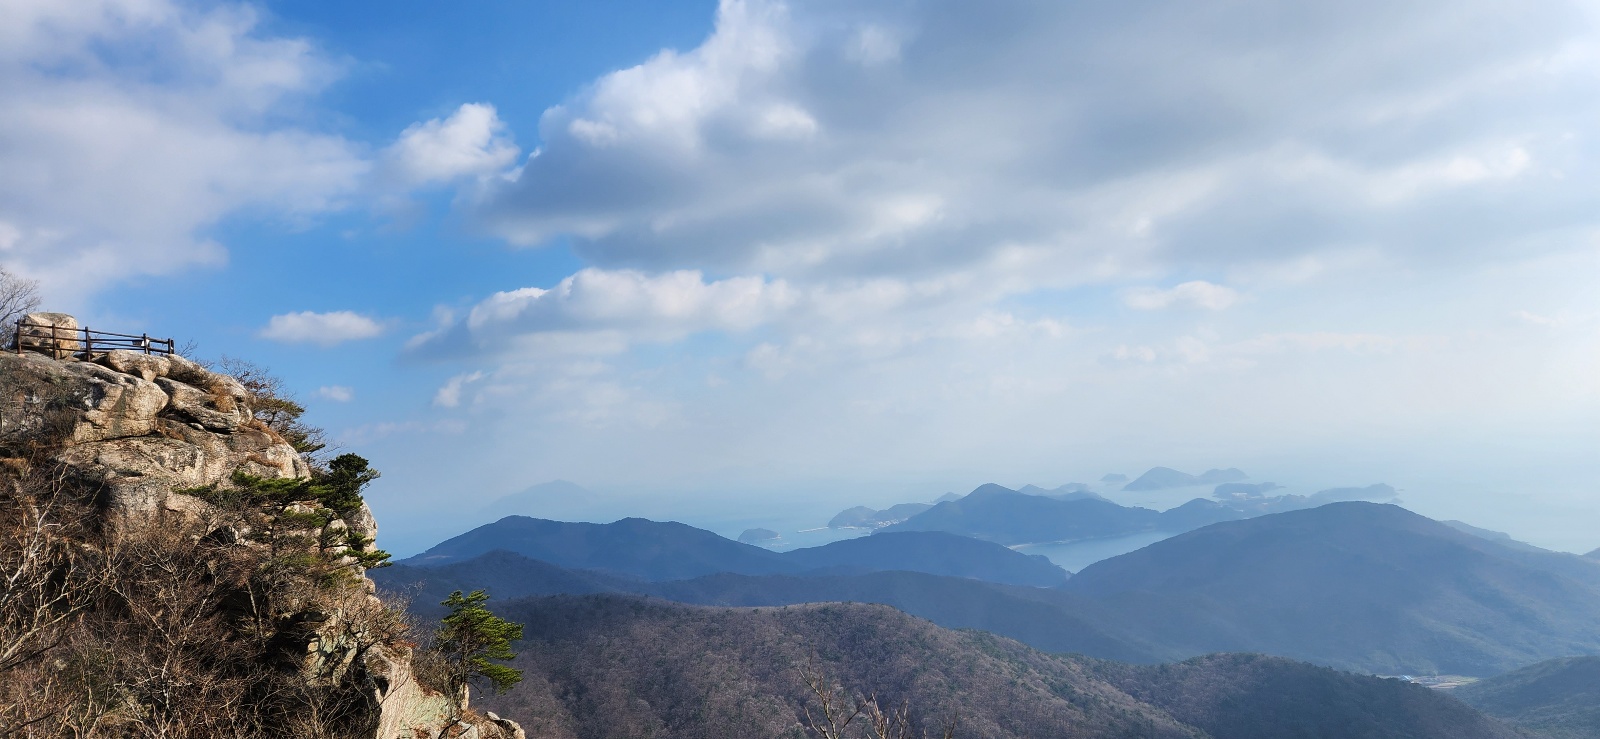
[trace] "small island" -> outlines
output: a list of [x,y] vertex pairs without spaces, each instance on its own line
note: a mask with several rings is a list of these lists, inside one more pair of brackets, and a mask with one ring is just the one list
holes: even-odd
[[758,544],[774,540],[781,539],[781,535],[777,532],[768,529],[760,528],[755,528],[746,530],[740,534],[737,540],[742,543],[751,544]]

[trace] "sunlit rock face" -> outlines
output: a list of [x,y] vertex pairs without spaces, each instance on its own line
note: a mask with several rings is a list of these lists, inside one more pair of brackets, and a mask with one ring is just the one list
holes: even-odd
[[24,316],[16,327],[15,343],[24,350],[40,352],[57,359],[67,358],[81,349],[77,336],[79,327],[75,318],[69,314],[49,312],[33,312]]
[[170,502],[175,490],[210,485],[228,485],[235,470],[266,478],[306,478],[311,474],[307,464],[286,441],[253,419],[247,391],[234,378],[207,370],[188,360],[114,351],[83,361],[24,350],[0,355],[0,444],[14,453],[41,456],[62,464],[80,485],[95,489],[113,527],[130,525],[159,511],[193,507]]

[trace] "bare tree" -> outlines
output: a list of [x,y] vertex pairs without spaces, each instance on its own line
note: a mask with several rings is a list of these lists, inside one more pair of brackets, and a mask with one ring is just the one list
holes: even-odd
[[[814,658],[802,670],[802,680],[814,699],[816,713],[809,704],[801,707],[807,730],[820,739],[848,739],[855,736],[870,739],[928,739],[927,731],[917,732],[912,723],[909,700],[903,701],[899,706],[884,710],[875,693],[857,694],[853,696],[827,673]],[[953,739],[958,723],[958,716],[953,715],[942,727],[940,739]],[[858,731],[851,731],[852,726],[858,727]]]
[[852,701],[847,693],[826,672],[814,659],[802,671],[802,680],[815,699],[817,712],[814,716],[811,705],[803,705],[802,709],[808,729],[822,739],[843,739],[850,727],[860,716],[864,708],[859,701]]
[[75,628],[103,590],[109,572],[98,550],[79,546],[89,513],[85,505],[62,492],[61,479],[37,471],[8,479],[0,477],[0,737],[84,735],[73,727],[93,727],[108,709],[107,695],[85,689],[86,662],[69,658],[81,633]]
[[0,266],[0,330],[4,330],[6,342],[13,337],[14,324],[25,314],[37,310],[41,302],[38,282],[18,276]]
[[264,366],[240,358],[223,355],[221,359],[206,365],[213,371],[228,375],[239,381],[251,395],[251,407],[256,419],[281,437],[298,451],[313,468],[320,468],[326,455],[332,452],[324,430],[300,421],[306,410],[288,390],[281,379]]
[[72,546],[71,536],[79,527],[86,512],[55,491],[40,491],[52,482],[39,475],[10,483],[8,490],[0,491],[0,675],[33,660],[51,649],[61,639],[61,627],[90,605],[91,596],[103,584],[104,572],[99,563],[89,561],[95,553]]

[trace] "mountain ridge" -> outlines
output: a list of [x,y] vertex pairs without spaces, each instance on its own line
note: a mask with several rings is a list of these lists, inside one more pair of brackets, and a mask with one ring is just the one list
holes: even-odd
[[807,570],[833,569],[846,570],[867,566],[874,570],[914,571],[938,575],[970,578],[1003,584],[1040,587],[1059,586],[1068,580],[1068,573],[1041,555],[1026,555],[994,543],[941,531],[918,532],[880,532],[873,535],[844,540],[817,547],[797,549],[782,554],[783,558]]
[[1168,511],[1123,506],[1096,496],[1073,496],[1066,499],[1027,494],[990,483],[979,487],[962,499],[939,504],[902,522],[883,527],[880,531],[945,531],[1008,545],[1068,541],[1116,536],[1148,531],[1183,531],[1214,522],[1242,518],[1245,514],[1220,503],[1198,498]]
[[653,581],[678,580],[720,573],[755,575],[796,574],[814,570],[830,570],[838,573],[883,570],[905,570],[981,579],[1004,584],[1054,586],[1066,581],[1067,573],[1042,556],[1023,554],[994,543],[943,532],[884,533],[779,553],[679,523],[630,518],[607,524],[561,522],[518,516],[510,516],[452,538],[398,564],[414,567],[434,567],[467,561],[491,552],[504,551],[571,570],[587,570]]
[[1154,491],[1174,488],[1231,483],[1248,479],[1248,475],[1236,468],[1220,469],[1210,469],[1200,475],[1193,475],[1166,467],[1154,467],[1122,487],[1123,491]]
[[1574,556],[1521,551],[1467,534],[1393,505],[1349,502],[1207,526],[1083,568],[1063,589],[1094,598],[1140,634],[1186,651],[1259,651],[1341,667],[1387,673],[1418,672],[1487,675],[1556,655],[1600,652],[1600,627],[1589,614],[1600,613],[1600,569]]
[[[1600,611],[1600,566],[1574,555],[1519,550],[1461,532],[1392,505],[1355,502],[1215,524],[1091,566],[1057,588],[1019,587],[920,573],[884,571],[866,574],[844,566],[830,573],[794,571],[764,574],[714,574],[652,582],[581,575],[577,592],[627,591],[692,603],[757,607],[823,600],[869,601],[890,605],[949,627],[985,629],[1047,649],[1073,651],[1132,662],[1170,661],[1218,651],[1262,652],[1368,673],[1490,675],[1549,657],[1600,652],[1600,632],[1589,615]],[[497,577],[486,572],[454,580],[462,589]],[[432,569],[393,570],[426,579],[450,579]],[[883,532],[851,542],[892,542]],[[555,575],[533,566],[545,584]],[[554,586],[543,585],[528,594],[549,594]]]
[[525,599],[499,604],[505,615],[528,626],[515,664],[527,678],[508,693],[481,699],[485,709],[517,712],[531,735],[561,739],[595,736],[653,736],[662,739],[745,736],[804,737],[803,707],[818,710],[802,679],[818,679],[848,694],[875,695],[884,705],[907,706],[913,731],[934,730],[952,715],[959,717],[959,736],[992,739],[1230,738],[1451,737],[1455,739],[1510,739],[1520,734],[1452,699],[1406,683],[1348,674],[1274,658],[1244,655],[1213,656],[1169,666],[1135,667],[1082,658],[1047,655],[1008,639],[979,632],[947,630],[883,606],[831,603],[772,608],[737,609],[690,606],[609,594]]

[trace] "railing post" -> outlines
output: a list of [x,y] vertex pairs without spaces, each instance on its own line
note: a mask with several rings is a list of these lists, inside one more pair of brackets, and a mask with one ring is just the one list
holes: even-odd
[[[24,319],[20,319],[15,322],[12,333],[13,349],[16,354],[24,355],[24,341],[31,341],[29,348],[49,355],[55,359],[83,357],[87,361],[92,361],[95,350],[95,331],[87,326],[65,329],[56,325],[30,322]],[[176,356],[176,340],[172,338],[153,338],[146,331],[136,336],[101,331],[106,337],[99,343],[108,350],[126,348],[152,355]],[[4,350],[3,339],[0,339],[0,351]],[[69,347],[68,343],[77,344],[76,348]]]

